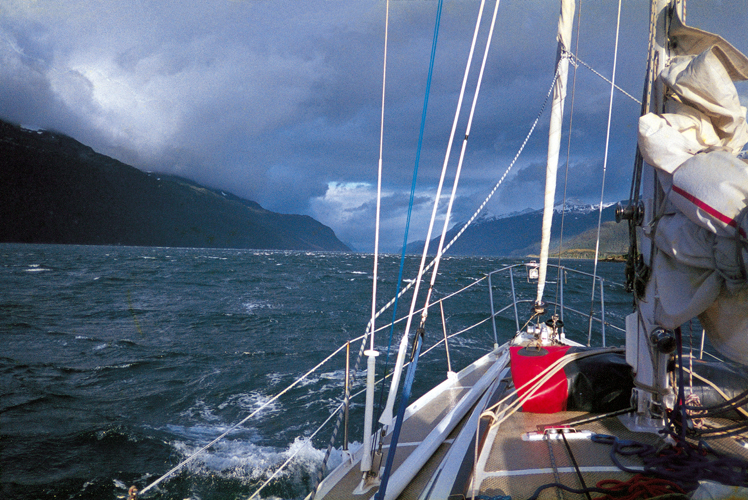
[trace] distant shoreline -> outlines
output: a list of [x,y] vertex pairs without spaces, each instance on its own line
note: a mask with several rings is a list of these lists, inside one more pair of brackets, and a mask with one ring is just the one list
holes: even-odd
[[[549,255],[549,258],[574,259],[577,260],[594,260],[594,251],[590,250],[585,250],[583,251],[579,251],[565,252],[559,256],[559,254],[555,254]],[[627,262],[627,254],[611,254],[598,257],[598,262]],[[533,258],[538,259],[540,255],[528,255],[527,258]]]

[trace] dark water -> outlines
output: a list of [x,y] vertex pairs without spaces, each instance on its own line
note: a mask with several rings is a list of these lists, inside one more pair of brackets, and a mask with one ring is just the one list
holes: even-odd
[[[126,497],[127,488],[134,484],[142,489],[178,462],[263,404],[341,345],[363,333],[370,314],[372,259],[370,255],[194,249],[0,245],[0,390],[0,490],[7,499],[112,499]],[[307,439],[340,403],[345,364],[341,354],[154,491],[153,499],[246,499],[293,453],[300,451],[290,466],[260,494],[265,498],[303,498],[313,485],[332,431],[330,426],[311,439]],[[440,298],[513,261],[491,258],[448,258],[443,261],[435,295]],[[451,334],[485,319],[490,313],[486,281],[444,305],[447,329]],[[449,342],[454,370],[460,369],[493,345],[493,329],[488,322]],[[444,377],[447,361],[442,347],[431,352],[420,364],[415,396]],[[606,287],[606,319],[621,326],[632,301],[620,286]],[[394,295],[399,257],[387,256],[380,262],[382,305]],[[566,284],[566,304],[589,311],[589,278],[580,285]],[[426,346],[443,337],[439,308],[430,313]],[[351,441],[361,441],[362,397],[352,408]],[[510,310],[498,320],[499,342],[507,340],[516,327]],[[623,264],[600,263],[599,275],[621,282]],[[509,278],[496,279],[494,292],[497,305],[510,296]],[[514,284],[529,300],[534,292],[521,267]],[[414,278],[419,258],[408,259],[405,278]],[[622,337],[608,327],[608,344],[622,344]],[[591,272],[592,262],[578,261],[564,264]],[[389,334],[382,331],[377,338],[380,352],[385,352]],[[410,295],[399,304],[399,316],[408,309]],[[586,342],[586,320],[576,329],[585,332],[576,338]],[[520,321],[527,321],[528,309],[520,310]],[[600,344],[597,327],[593,344]],[[362,386],[359,376],[354,391]]]

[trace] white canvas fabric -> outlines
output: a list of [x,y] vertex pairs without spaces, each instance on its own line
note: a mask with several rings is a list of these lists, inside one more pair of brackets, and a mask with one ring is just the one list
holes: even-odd
[[571,0],[564,0],[561,4],[561,10],[559,18],[557,38],[559,49],[559,57],[557,69],[558,74],[554,85],[549,132],[548,150],[546,170],[544,200],[544,208],[541,232],[541,240],[539,274],[536,299],[536,303],[541,303],[545,286],[551,236],[551,229],[555,199],[556,181],[563,123],[564,107],[567,91],[567,83],[569,59],[565,54],[571,45],[572,31],[575,6],[575,2]]
[[697,315],[706,329],[712,343],[723,355],[735,361],[748,363],[748,224],[748,163],[736,157],[748,141],[748,126],[745,107],[741,106],[732,80],[748,79],[748,59],[733,47],[715,35],[681,26],[676,26],[677,55],[660,75],[671,93],[666,113],[659,115],[651,113],[641,117],[639,125],[639,146],[645,160],[655,168],[666,198],[648,233],[652,235],[657,249],[652,264],[654,286],[644,300],[651,303],[652,323],[674,329]]

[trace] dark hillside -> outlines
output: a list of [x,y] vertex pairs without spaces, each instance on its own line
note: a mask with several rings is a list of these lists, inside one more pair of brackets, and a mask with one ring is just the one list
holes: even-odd
[[308,216],[280,214],[263,209],[259,204],[173,176],[146,173],[101,154],[69,137],[44,131],[31,131],[0,121],[0,242],[200,247],[219,247],[265,249],[322,250],[348,251],[347,247],[339,241],[332,230]]

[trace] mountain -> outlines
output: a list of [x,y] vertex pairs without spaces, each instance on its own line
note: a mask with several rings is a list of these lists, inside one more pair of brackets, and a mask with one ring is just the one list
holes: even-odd
[[[525,210],[502,216],[486,216],[476,219],[448,251],[449,255],[472,255],[523,256],[539,254],[540,248],[542,217],[542,210]],[[567,203],[563,223],[563,243],[564,255],[575,256],[590,256],[588,250],[594,251],[599,213],[598,206]],[[600,252],[601,256],[626,253],[628,249],[627,224],[615,224],[615,205],[608,205],[603,207]],[[562,205],[557,205],[554,210],[551,234],[551,253],[558,252],[561,231]],[[407,249],[408,253],[422,253],[424,241],[408,243]],[[465,223],[458,223],[447,233],[446,242],[450,241]],[[440,238],[434,238],[430,244],[430,251],[435,253]]]
[[101,154],[67,136],[45,131],[32,131],[0,120],[0,242],[234,248],[349,251],[330,228],[307,216],[275,213],[264,209],[257,203],[174,176],[144,172]]

